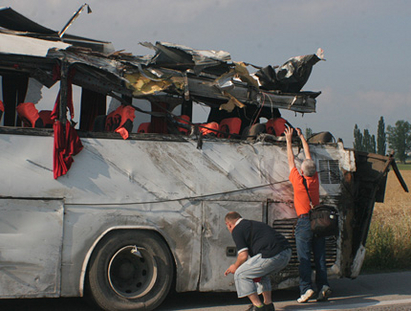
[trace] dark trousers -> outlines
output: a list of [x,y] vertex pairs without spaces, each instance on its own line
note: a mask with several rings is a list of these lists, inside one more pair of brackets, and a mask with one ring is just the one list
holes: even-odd
[[308,217],[303,218],[299,218],[295,230],[295,235],[297,251],[297,254],[299,262],[300,286],[300,292],[302,296],[308,289],[313,289],[312,282],[311,254],[313,253],[316,272],[316,277],[315,279],[317,290],[321,289],[323,285],[328,285],[326,264],[325,241],[325,237],[318,238],[313,236],[310,226],[310,222]]

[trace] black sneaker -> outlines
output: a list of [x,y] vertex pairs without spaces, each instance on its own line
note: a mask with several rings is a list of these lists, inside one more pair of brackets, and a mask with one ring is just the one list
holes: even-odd
[[264,311],[275,311],[275,308],[273,303],[269,303],[271,304],[264,305]]
[[260,308],[254,305],[250,305],[246,310],[247,311],[263,311],[267,310],[265,309],[265,305],[264,305],[261,307]]
[[327,301],[329,297],[332,293],[332,292],[329,286],[325,285],[321,288],[321,289],[318,296],[317,301],[319,302],[323,301]]

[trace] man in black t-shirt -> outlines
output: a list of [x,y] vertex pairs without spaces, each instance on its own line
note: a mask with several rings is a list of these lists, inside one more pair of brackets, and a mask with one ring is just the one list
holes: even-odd
[[[229,212],[225,217],[225,221],[228,228],[236,245],[238,253],[236,262],[225,271],[225,276],[233,272],[237,293],[239,298],[248,297],[253,305],[247,310],[274,310],[271,295],[271,281],[269,275],[280,271],[286,267],[291,257],[291,248],[286,238],[271,227],[264,223],[257,221],[243,219],[239,213],[235,212]],[[258,295],[262,293],[264,300],[263,304]]]

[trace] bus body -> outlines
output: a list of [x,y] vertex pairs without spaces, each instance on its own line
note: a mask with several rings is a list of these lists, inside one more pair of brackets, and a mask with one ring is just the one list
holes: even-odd
[[[293,248],[292,260],[287,268],[272,278],[274,289],[298,286],[298,268],[293,231],[296,219],[293,203],[293,189],[288,179],[289,171],[284,138],[261,132],[250,138],[204,136],[195,131],[181,135],[173,133],[137,133],[131,130],[126,139],[116,132],[93,131],[90,124],[81,119],[78,133],[83,149],[73,157],[74,161],[66,174],[53,178],[57,132],[51,128],[22,127],[15,116],[14,107],[21,103],[19,87],[27,88],[27,79],[34,79],[48,87],[60,80],[60,123],[68,122],[66,112],[69,83],[105,96],[114,96],[115,91],[122,98],[147,98],[151,103],[151,120],[170,124],[158,108],[158,102],[164,103],[168,112],[179,106],[192,117],[192,100],[204,102],[214,109],[233,97],[246,99],[241,101],[260,110],[261,101],[266,97],[273,105],[267,111],[287,107],[298,112],[315,112],[315,94],[279,94],[275,92],[259,92],[235,80],[228,90],[215,88],[209,74],[199,75],[188,71],[176,74],[183,83],[184,93],[174,93],[169,97],[141,94],[127,84],[132,78],[125,79],[124,71],[134,60],[113,58],[93,52],[51,49],[54,43],[47,42],[47,55],[1,51],[0,60],[5,110],[3,124],[0,128],[0,170],[2,178],[0,185],[0,298],[23,298],[91,296],[101,308],[108,310],[130,309],[151,311],[162,302],[173,285],[177,292],[200,291],[235,291],[233,276],[224,277],[225,269],[236,260],[236,248],[223,220],[227,212],[236,210],[245,218],[262,221],[276,228],[288,238]],[[359,274],[365,253],[365,244],[374,204],[383,201],[387,174],[390,166],[395,165],[393,158],[360,152],[345,148],[342,142],[309,140],[312,156],[319,170],[321,201],[335,206],[339,212],[339,236],[327,238],[327,264],[329,276],[354,278]],[[301,147],[296,140],[293,145],[298,168],[304,159]],[[89,98],[81,103],[81,118],[87,116],[83,106],[91,105]],[[18,90],[3,87],[12,78]],[[133,76],[146,63],[145,59],[134,67]],[[105,43],[92,41],[87,44],[100,46],[103,51]],[[167,74],[175,73],[176,68],[161,68]],[[68,44],[73,45],[78,38],[69,38]],[[56,67],[61,75],[56,78]],[[152,79],[159,88],[158,79]],[[70,77],[72,67],[76,72]]]
[[[145,235],[154,235],[161,239],[169,255],[166,264],[173,267],[169,277],[176,276],[176,291],[233,291],[233,276],[223,277],[224,270],[235,260],[236,252],[231,236],[225,227],[224,216],[229,211],[236,210],[246,218],[263,221],[275,226],[290,238],[296,215],[292,203],[293,191],[288,179],[289,172],[284,142],[254,142],[214,139],[204,140],[202,148],[198,149],[196,140],[178,137],[163,139],[159,137],[132,137],[126,140],[119,138],[82,138],[84,149],[76,156],[73,166],[67,174],[56,179],[52,179],[52,130],[15,128],[5,133],[0,131],[0,141],[2,170],[1,203],[1,294],[2,298],[29,297],[70,297],[83,295],[91,258],[101,243],[107,243],[107,239],[121,242],[119,233],[139,231]],[[362,263],[367,229],[370,221],[373,204],[385,182],[385,170],[390,159],[371,155],[356,155],[354,151],[345,149],[341,143],[310,145],[313,158],[318,166],[327,169],[320,172],[320,195],[323,202],[337,206],[340,213],[340,236],[327,238],[327,252],[332,257],[327,259],[330,277],[357,277]],[[296,258],[274,283],[279,289],[299,284]],[[366,178],[357,175],[358,165],[373,166]],[[293,146],[300,164],[304,157],[298,146]],[[358,202],[363,191],[370,195]],[[375,179],[369,180],[374,173]]]

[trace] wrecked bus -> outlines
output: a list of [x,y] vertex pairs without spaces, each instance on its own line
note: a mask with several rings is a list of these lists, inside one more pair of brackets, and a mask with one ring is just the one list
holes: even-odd
[[[152,56],[137,56],[115,51],[110,43],[58,33],[32,22],[10,8],[0,9],[0,72],[2,80],[2,95],[0,137],[0,165],[2,180],[0,184],[0,298],[89,297],[105,310],[152,310],[161,304],[172,287],[178,292],[199,291],[235,291],[233,277],[223,277],[225,269],[234,261],[236,250],[223,220],[228,211],[236,210],[247,218],[266,222],[284,234],[293,246],[293,257],[288,267],[272,278],[274,288],[288,288],[298,285],[298,269],[293,232],[296,216],[293,206],[293,190],[289,182],[285,140],[276,132],[284,123],[280,111],[286,109],[301,113],[315,113],[316,99],[321,92],[302,92],[301,88],[308,79],[313,65],[322,59],[321,53],[291,59],[280,67],[267,66],[250,75],[244,64],[232,62],[229,54],[221,51],[201,51],[169,43],[143,44],[156,52]],[[329,276],[354,278],[359,274],[365,253],[365,243],[375,201],[383,202],[387,174],[390,167],[400,176],[392,158],[348,149],[329,135],[318,135],[309,139],[312,156],[319,170],[321,201],[336,206],[340,215],[339,236],[327,238],[327,264]],[[297,162],[302,163],[303,155],[296,139],[293,146]],[[43,101],[37,102],[43,91],[57,87],[55,97],[43,96]]]

